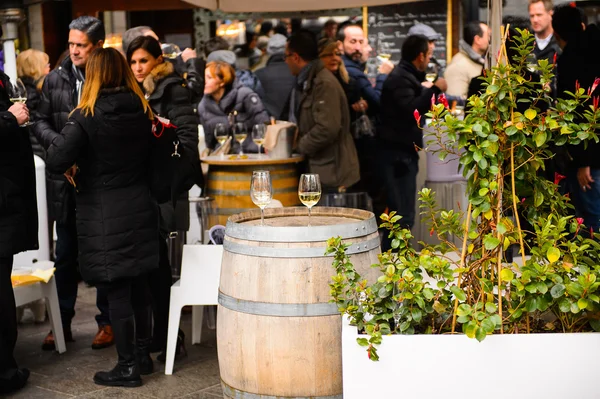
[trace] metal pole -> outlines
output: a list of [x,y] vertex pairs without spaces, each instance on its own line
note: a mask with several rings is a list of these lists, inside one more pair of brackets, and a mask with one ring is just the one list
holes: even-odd
[[17,78],[16,59],[16,52],[14,42],[18,37],[18,27],[20,22],[24,20],[24,16],[23,11],[19,8],[10,8],[8,9],[0,10],[0,23],[2,26],[3,35],[2,37],[5,63],[4,64],[4,72],[8,75],[12,82],[15,82]]
[[502,0],[490,0],[491,2],[488,12],[490,16],[489,21],[490,19],[491,37],[491,66],[495,66],[497,63],[502,40],[501,36],[502,14]]

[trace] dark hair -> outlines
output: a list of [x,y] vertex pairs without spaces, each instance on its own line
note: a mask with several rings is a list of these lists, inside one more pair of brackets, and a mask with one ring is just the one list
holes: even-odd
[[210,53],[211,53],[218,50],[230,50],[230,46],[228,42],[224,39],[221,37],[217,36],[212,38],[211,38],[205,42],[204,47],[204,53],[207,58]]
[[563,40],[567,42],[575,41],[579,39],[584,31],[582,26],[583,18],[582,10],[578,8],[567,5],[559,6],[554,8],[554,12],[552,18],[552,26],[555,33]]
[[330,19],[326,21],[324,25],[324,28],[327,28],[334,25],[337,25],[337,23],[334,19]]
[[318,58],[318,46],[316,36],[311,32],[305,29],[301,29],[290,37],[287,42],[289,50],[297,54],[301,58],[305,61],[309,62],[314,60]]
[[280,34],[285,36],[288,37],[288,30],[287,25],[283,23],[279,23],[274,29],[274,34]]
[[504,26],[510,25],[510,29],[515,28],[517,28],[523,30],[527,29],[531,31],[530,21],[529,18],[518,16],[517,16],[508,15],[503,17],[502,22]]
[[339,25],[337,33],[337,39],[343,42],[345,39],[345,29],[349,27],[357,27],[361,29],[362,30],[363,29],[362,25],[356,22],[352,21],[346,21]]
[[478,21],[471,21],[464,25],[463,32],[463,39],[469,46],[473,46],[475,36],[483,37],[484,32],[481,26],[482,22]]
[[81,16],[72,21],[69,25],[69,30],[78,30],[86,34],[90,42],[95,45],[100,41],[104,41],[106,35],[104,26],[102,22],[98,19],[94,17],[88,16]]
[[273,29],[273,25],[272,23],[268,21],[264,21],[263,23],[262,21],[261,27],[259,32],[259,36],[268,35]]
[[161,47],[159,43],[155,38],[148,36],[138,36],[131,42],[127,49],[126,56],[127,61],[130,62],[132,58],[134,52],[139,49],[142,49],[146,51],[155,58],[161,57],[162,53]]
[[133,40],[140,36],[144,36],[145,33],[152,30],[150,26],[139,26],[128,29],[123,35],[122,38],[122,50],[126,53]]
[[427,37],[423,35],[412,35],[407,38],[403,44],[401,52],[402,59],[411,62],[413,61],[422,53],[426,55],[429,50],[429,41]]

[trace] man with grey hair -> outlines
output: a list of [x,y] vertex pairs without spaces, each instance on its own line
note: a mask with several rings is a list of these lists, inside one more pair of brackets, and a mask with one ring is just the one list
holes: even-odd
[[263,102],[270,116],[279,119],[287,119],[281,114],[295,84],[296,79],[291,73],[285,61],[285,50],[287,38],[280,34],[275,34],[268,40],[267,51],[269,58],[265,67],[258,70],[254,73],[260,81],[264,91]]
[[[105,30],[101,21],[91,16],[81,16],[71,22],[68,41],[70,57],[66,58],[59,67],[48,74],[44,82],[39,106],[35,116],[36,123],[32,128],[33,132],[41,145],[47,150],[66,124],[70,113],[79,104],[85,81],[85,74],[87,61],[94,50],[102,47],[105,39]],[[78,267],[78,247],[75,212],[75,196],[74,187],[70,185],[64,175],[48,174],[47,180],[48,184],[49,212],[51,219],[56,221],[57,241],[56,246],[55,275],[64,334],[67,341],[72,343],[71,321],[75,314],[75,304],[77,296],[79,278]],[[108,300],[102,292],[97,291],[97,305],[101,313],[96,316],[98,331],[92,345],[92,349],[99,349],[112,345],[114,341],[109,317]],[[42,346],[44,350],[55,350],[54,337],[52,331],[46,337]]]

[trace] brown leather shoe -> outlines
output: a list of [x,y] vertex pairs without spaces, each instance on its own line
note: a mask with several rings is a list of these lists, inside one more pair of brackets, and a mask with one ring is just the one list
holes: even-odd
[[114,344],[114,337],[112,327],[109,325],[99,326],[99,329],[92,344],[92,349],[102,349],[110,346]]
[[[42,345],[42,350],[48,351],[55,350],[56,350],[55,342],[54,338],[53,333],[54,332],[50,331],[45,338]],[[72,336],[72,334],[71,330],[64,327],[63,328],[63,332],[65,340],[65,342],[75,342]]]

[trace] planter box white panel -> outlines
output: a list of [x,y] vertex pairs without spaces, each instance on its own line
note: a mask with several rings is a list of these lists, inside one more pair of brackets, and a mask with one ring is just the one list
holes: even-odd
[[523,334],[489,335],[482,343],[462,335],[400,335],[384,336],[382,344],[378,347],[379,363],[368,359],[366,349],[356,344],[357,330],[344,319],[342,330],[343,379],[344,399],[383,398],[389,399],[470,398],[501,399],[600,399],[600,377],[598,365],[600,358],[600,333],[541,334]]

